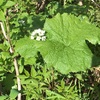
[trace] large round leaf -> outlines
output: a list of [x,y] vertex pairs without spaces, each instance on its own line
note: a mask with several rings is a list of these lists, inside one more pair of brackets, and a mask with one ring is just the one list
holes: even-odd
[[91,51],[88,47],[85,41],[87,40],[92,43],[94,44],[98,42],[99,40],[100,29],[96,28],[93,24],[92,26],[88,21],[83,21],[76,17],[72,15],[63,14],[61,15],[59,14],[54,17],[55,18],[49,19],[47,19],[45,23],[44,28],[47,32],[47,35],[50,43],[49,44],[51,43],[52,44],[47,46],[49,47],[45,48],[46,49],[48,50],[48,54],[45,56],[45,60],[46,62],[51,64],[58,70],[63,73],[73,72],[82,71],[86,70],[86,69],[91,67],[92,63],[92,59],[93,55]]
[[[25,56],[27,55],[31,56],[31,54],[34,54],[35,56],[36,51],[40,51],[44,59],[48,66],[53,66],[59,71],[64,74],[71,72],[83,71],[91,67],[92,63],[93,57],[94,56],[89,48],[86,43],[86,39],[87,40],[93,44],[95,44],[100,41],[99,40],[100,29],[96,28],[95,26],[91,24],[87,21],[83,21],[76,17],[72,15],[62,14],[63,15],[57,14],[54,18],[50,19],[47,19],[45,23],[44,28],[46,30],[47,34],[47,40],[45,41],[37,41],[26,39],[22,39],[17,42],[16,46],[16,51],[23,55],[23,52],[21,48],[23,48]],[[21,46],[22,41],[24,41],[24,42]],[[17,45],[20,44],[19,48]],[[28,42],[29,41],[31,42]]]

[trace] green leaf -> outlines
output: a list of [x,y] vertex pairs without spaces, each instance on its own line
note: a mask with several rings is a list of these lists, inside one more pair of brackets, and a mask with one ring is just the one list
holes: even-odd
[[98,37],[100,33],[100,29],[95,27],[95,26],[90,24],[90,23],[83,20],[83,21],[72,15],[68,15],[64,13],[65,14],[61,14],[63,15],[57,14],[54,18],[50,19],[47,19],[45,23],[44,28],[47,32],[47,36],[49,40],[48,41],[48,46],[43,48],[49,51],[48,52],[47,55],[44,56],[44,58],[47,64],[51,64],[59,71],[65,74],[69,72],[73,72],[82,71],[86,70],[86,69],[91,67],[92,61],[92,57],[94,56],[91,51],[87,45],[85,41],[87,40],[93,44],[96,44],[100,39],[99,37]]
[[3,4],[4,0],[0,0],[0,6]]
[[24,68],[23,64],[22,66],[21,64],[19,67],[19,72],[22,73]]
[[24,68],[24,72],[26,76],[30,76],[29,72],[25,69]]
[[61,99],[66,100],[66,98],[58,93],[54,92],[50,90],[46,90],[47,95],[48,95],[50,96],[46,98],[47,100],[56,99],[60,100]]
[[19,75],[18,77],[22,79],[27,79],[28,77],[24,75]]
[[7,97],[9,96],[3,95],[1,97],[0,95],[0,100],[7,100]]
[[64,90],[65,84],[64,80],[61,80],[61,86]]
[[3,44],[0,44],[0,49],[2,50],[6,49],[5,48]]
[[24,38],[26,39],[20,39],[16,44],[16,49],[15,47],[16,52],[20,53],[21,56],[25,58],[26,61],[28,59],[35,56],[37,52],[37,49],[35,48],[34,47],[33,41],[28,38]]
[[75,77],[82,81],[83,80],[82,75],[83,74],[78,74],[78,73],[74,76],[77,76]]
[[19,92],[15,89],[11,89],[10,94],[10,99],[15,99],[17,96]]
[[5,21],[5,15],[3,11],[1,9],[0,11],[0,21]]
[[14,3],[16,2],[11,1],[7,1],[7,2],[4,6],[4,8],[8,8],[16,4]]
[[21,55],[26,58],[29,57],[35,57],[38,51],[41,53],[44,59],[48,66],[54,66],[55,68],[55,69],[64,74],[68,74],[70,72],[84,71],[89,68],[90,68],[92,64],[94,59],[93,60],[94,55],[89,48],[86,43],[86,41],[87,39],[90,43],[95,44],[100,42],[100,38],[99,33],[100,35],[100,29],[91,24],[87,21],[81,20],[78,18],[72,15],[68,15],[64,13],[63,15],[57,14],[54,18],[50,19],[47,19],[45,23],[44,28],[46,30],[47,34],[47,40],[45,41],[39,41],[31,40],[28,38],[21,39],[17,41],[15,48],[16,52],[17,52]]
[[5,71],[3,67],[0,67],[0,77],[4,75]]
[[34,78],[37,74],[36,75],[36,71],[33,65],[31,68],[31,76]]
[[25,63],[24,61],[25,65],[30,64],[31,65],[35,64],[36,60],[34,57],[30,57],[26,59],[25,58]]
[[10,57],[10,56],[9,52],[2,52],[1,54],[3,59],[5,60],[6,59]]

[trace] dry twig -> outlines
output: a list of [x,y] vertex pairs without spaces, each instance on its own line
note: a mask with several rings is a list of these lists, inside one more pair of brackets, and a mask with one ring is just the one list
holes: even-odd
[[[18,77],[19,75],[18,65],[16,57],[13,59],[13,61],[14,65],[16,74],[18,87],[18,91],[21,91],[21,87],[20,78]],[[10,41],[10,37],[8,37],[5,31],[4,26],[2,22],[0,22],[1,27],[2,31],[3,34],[5,38],[8,42],[10,46],[10,53],[14,53],[14,49]],[[21,93],[19,93],[18,96],[17,100],[21,100]]]
[[98,4],[93,0],[91,0],[96,6],[100,8],[100,5]]

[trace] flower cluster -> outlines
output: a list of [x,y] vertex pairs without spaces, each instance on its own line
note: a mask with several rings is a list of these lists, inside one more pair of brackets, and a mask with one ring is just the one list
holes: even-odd
[[18,20],[19,24],[25,25],[25,21],[23,20],[19,20],[19,22]]
[[36,39],[38,41],[45,41],[46,40],[45,31],[40,29],[37,29],[33,31],[31,35],[31,39]]

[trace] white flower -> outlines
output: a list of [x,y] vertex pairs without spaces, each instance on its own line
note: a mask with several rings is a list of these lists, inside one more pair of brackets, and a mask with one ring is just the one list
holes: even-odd
[[45,31],[40,29],[37,29],[33,31],[31,35],[31,39],[36,39],[38,41],[43,40],[41,41],[45,41],[46,40]]
[[34,30],[31,35],[31,36],[35,36],[37,34]]
[[45,35],[45,31],[41,30],[42,31],[37,34],[40,36],[44,36]]
[[17,21],[21,24],[25,24],[25,22],[26,21],[22,20]]
[[36,29],[35,31],[34,29],[34,32],[39,33],[43,30],[40,29]]
[[46,36],[44,36],[40,39],[43,41],[47,40],[46,39]]
[[38,35],[36,38],[37,41],[40,41],[41,39],[40,35],[39,37]]
[[31,35],[31,39],[34,39],[35,37]]
[[33,31],[31,35],[33,35],[33,36],[38,34],[39,36],[43,36],[45,33],[46,32],[40,29],[37,29]]

